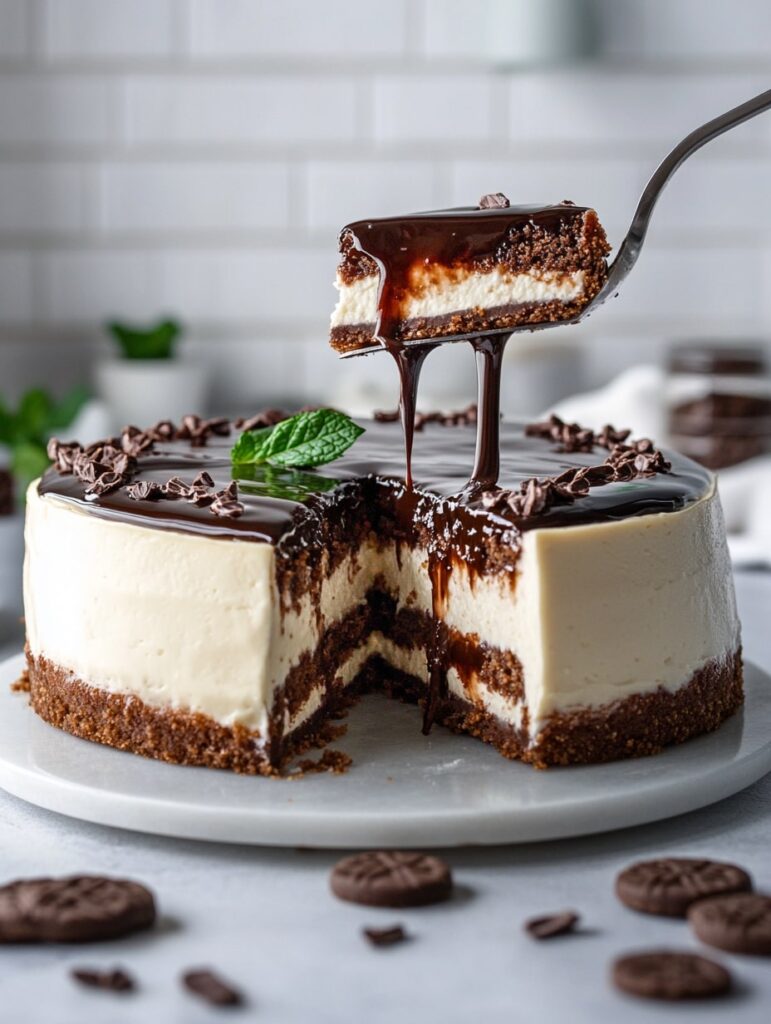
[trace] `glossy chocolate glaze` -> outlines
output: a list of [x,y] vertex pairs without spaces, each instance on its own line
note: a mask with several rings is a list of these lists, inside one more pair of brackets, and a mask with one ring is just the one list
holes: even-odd
[[[39,493],[58,495],[94,515],[143,525],[232,539],[259,541],[277,544],[288,537],[310,508],[333,507],[363,478],[387,492],[395,514],[407,526],[413,516],[429,514],[461,538],[460,521],[467,513],[480,518],[487,528],[522,531],[618,520],[649,513],[676,511],[699,499],[710,489],[710,472],[682,456],[669,452],[673,472],[592,488],[586,497],[529,518],[506,517],[483,509],[478,491],[466,487],[476,445],[475,426],[426,425],[416,446],[414,495],[404,484],[398,424],[361,421],[366,431],[340,459],[317,470],[277,470],[269,466],[233,467],[228,456],[238,431],[228,438],[212,437],[204,448],[192,448],[187,441],[157,442],[154,450],[139,457],[139,470],[133,481],[147,480],[164,483],[174,475],[190,482],[202,469],[209,471],[218,489],[235,479],[246,512],[239,519],[221,519],[182,500],[138,501],[128,498],[125,488],[90,501],[84,498],[84,484],[73,475],[63,475],[50,468],[41,481]],[[500,486],[514,488],[527,478],[556,476],[570,467],[595,465],[605,457],[606,451],[560,453],[552,441],[525,436],[522,423],[501,422]],[[469,549],[485,542],[467,537]]]

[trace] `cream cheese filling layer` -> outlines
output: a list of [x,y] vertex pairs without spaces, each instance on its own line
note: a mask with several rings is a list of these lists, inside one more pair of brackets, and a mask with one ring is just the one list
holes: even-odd
[[[275,584],[275,552],[272,546],[166,531],[98,518],[50,495],[41,498],[34,484],[27,497],[25,600],[28,642],[33,655],[43,655],[93,686],[137,696],[150,705],[202,711],[224,725],[239,724],[265,735],[274,692],[304,653],[315,650],[321,633],[310,595],[295,613],[282,614]],[[511,651],[521,663],[532,734],[552,711],[599,706],[662,687],[675,691],[708,662],[732,654],[739,646],[739,628],[719,498],[714,490],[682,511],[577,527],[526,531],[515,575],[473,577],[457,562],[450,575],[444,619],[452,628],[494,648]],[[427,552],[402,549],[400,559],[394,546],[367,542],[325,578],[320,593],[321,631],[360,605],[377,576],[410,608],[430,613],[432,601]],[[370,654],[378,653],[403,670],[426,679],[424,652],[406,651],[374,632],[335,677],[344,686]],[[519,725],[523,709],[518,703],[488,692],[472,678],[466,695],[506,724]],[[304,707],[287,726],[294,729],[312,712]],[[450,671],[451,692],[464,690],[459,675]]]
[[[584,292],[584,270],[568,273],[513,273],[497,266],[485,273],[471,272],[462,276],[434,272],[423,279],[417,274],[414,283],[414,289],[405,301],[401,312],[402,320],[444,316],[467,309],[491,309],[503,306],[557,301],[567,303],[580,298]],[[340,296],[331,318],[331,327],[373,323],[377,320],[379,275],[372,275],[346,284],[338,274],[335,284]]]

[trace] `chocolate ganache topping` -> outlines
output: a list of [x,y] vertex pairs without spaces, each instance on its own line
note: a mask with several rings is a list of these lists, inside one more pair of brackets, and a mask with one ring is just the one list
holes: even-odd
[[[415,493],[411,498],[401,476],[403,467],[394,438],[394,425],[389,422],[363,422],[367,432],[339,459],[317,470],[278,469],[268,466],[232,466],[229,455],[238,427],[217,419],[215,428],[201,430],[204,421],[188,416],[179,428],[164,423],[143,431],[127,427],[119,437],[86,447],[52,440],[49,451],[54,463],[39,484],[40,493],[54,495],[77,504],[94,515],[190,532],[278,543],[290,535],[311,510],[331,509],[358,485],[386,490],[394,507],[406,521],[420,504],[429,515],[451,519],[458,544],[464,533],[463,519],[484,519],[487,530],[512,532],[615,520],[648,513],[676,511],[701,498],[711,487],[711,474],[695,463],[674,453],[662,454],[649,440],[629,441],[628,432],[607,427],[596,434],[554,417],[542,424],[503,423],[500,486],[481,490],[467,487],[468,467],[475,445],[475,418],[469,409],[459,413],[423,414],[421,446],[415,457]],[[571,501],[549,502],[537,509],[513,507],[507,496],[525,491],[535,479],[541,487],[569,493]],[[212,514],[212,506],[217,499],[244,506],[237,518]],[[272,409],[240,424],[275,422],[283,415]],[[483,545],[479,533],[473,544],[467,536],[467,549]]]

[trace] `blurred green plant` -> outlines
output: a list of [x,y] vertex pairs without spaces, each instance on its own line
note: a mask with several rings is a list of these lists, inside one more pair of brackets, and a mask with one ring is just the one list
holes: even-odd
[[49,461],[46,451],[48,439],[71,424],[89,397],[88,391],[82,387],[76,387],[57,402],[45,389],[36,388],[27,391],[22,397],[16,409],[9,409],[0,397],[0,444],[8,448],[11,457],[10,468],[15,480],[19,493],[24,494],[27,485],[47,468]]
[[181,323],[172,319],[163,319],[145,328],[119,321],[108,322],[106,327],[118,345],[125,359],[136,360],[145,360],[150,359],[167,360],[173,358],[175,346],[182,333]]

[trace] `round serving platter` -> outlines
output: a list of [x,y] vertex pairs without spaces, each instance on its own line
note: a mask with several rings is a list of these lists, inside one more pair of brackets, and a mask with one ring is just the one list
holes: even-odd
[[220,771],[167,765],[80,740],[44,724],[29,708],[26,694],[10,691],[24,664],[21,654],[0,664],[0,787],[35,805],[86,821],[168,836],[272,846],[365,847],[378,845],[435,846],[531,842],[602,832],[662,819],[714,803],[741,790],[771,770],[771,677],[752,664],[746,667],[746,708],[717,731],[653,757],[610,764],[539,771],[505,759],[479,742],[436,727],[429,737],[422,736],[417,709],[377,696],[365,697],[349,716],[347,735],[333,746],[352,755],[354,764],[345,775],[310,775],[292,781],[240,776]]

